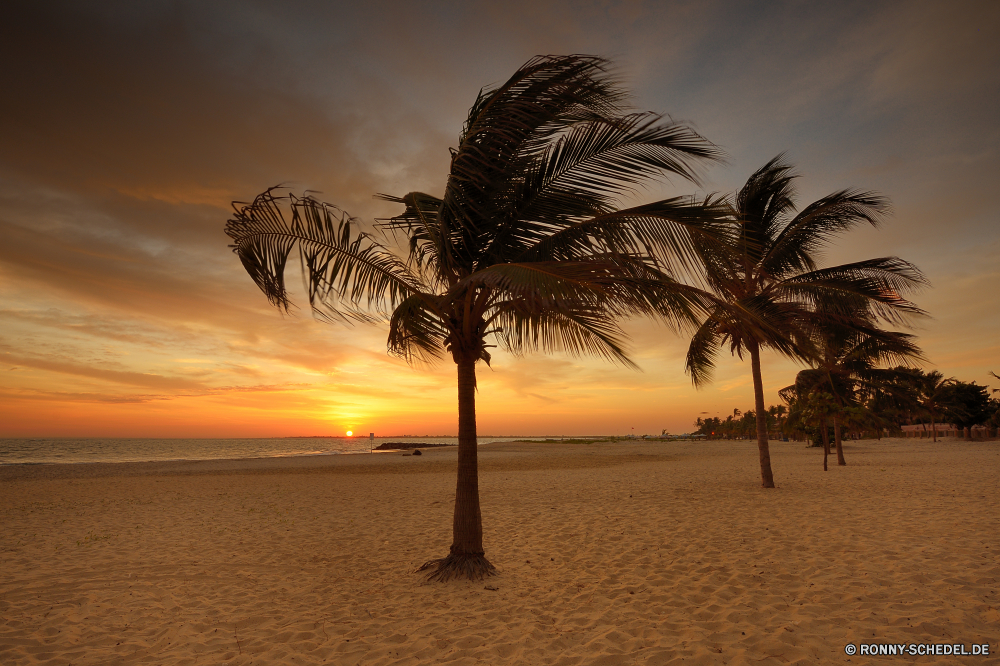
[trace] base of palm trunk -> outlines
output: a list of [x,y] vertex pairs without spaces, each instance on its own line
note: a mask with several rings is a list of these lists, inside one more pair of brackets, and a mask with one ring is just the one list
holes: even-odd
[[425,563],[415,571],[419,572],[430,571],[426,580],[443,582],[456,578],[462,578],[470,580],[480,580],[497,574],[497,569],[486,559],[484,554],[452,553],[446,557],[429,561]]

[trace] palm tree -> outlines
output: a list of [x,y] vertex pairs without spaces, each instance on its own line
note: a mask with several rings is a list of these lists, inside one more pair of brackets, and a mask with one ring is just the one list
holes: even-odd
[[747,410],[743,415],[741,422],[740,433],[741,439],[745,438],[749,439],[751,434],[754,429],[756,422],[756,410]]
[[828,426],[828,419],[832,417],[839,412],[839,408],[831,394],[821,391],[815,391],[804,395],[800,401],[802,406],[802,420],[820,432],[824,454],[823,461],[823,470],[828,472],[828,457],[830,453],[830,448]]
[[816,254],[836,235],[865,222],[877,227],[888,210],[887,200],[873,193],[854,190],[837,191],[811,204],[793,216],[795,211],[792,167],[779,155],[755,172],[731,202],[729,219],[734,241],[724,249],[717,246],[702,248],[709,284],[719,299],[730,304],[727,308],[716,306],[694,335],[687,354],[686,367],[697,387],[708,381],[719,347],[726,345],[742,359],[746,353],[750,357],[757,417],[756,430],[763,487],[774,488],[768,443],[759,352],[766,347],[792,359],[805,360],[817,356],[806,329],[818,301],[864,300],[868,312],[889,321],[899,321],[905,315],[920,311],[901,295],[924,282],[916,267],[895,257],[878,258],[827,268],[817,268]]
[[[449,355],[458,368],[458,467],[452,543],[449,555],[421,566],[437,581],[461,575],[475,580],[495,572],[484,552],[479,498],[475,404],[477,362],[490,363],[489,347],[498,345],[514,355],[536,350],[594,354],[631,367],[618,321],[633,316],[654,316],[676,326],[695,318],[699,292],[677,280],[696,268],[696,246],[707,243],[718,208],[681,197],[620,210],[618,198],[654,177],[671,174],[695,181],[694,165],[700,160],[719,158],[718,149],[690,129],[655,114],[630,112],[605,60],[587,56],[540,56],[529,61],[502,85],[480,91],[458,140],[442,198],[418,192],[380,198],[405,206],[401,215],[380,222],[387,238],[356,230],[358,222],[336,207],[310,197],[278,196],[270,189],[248,205],[234,204],[236,214],[225,227],[245,268],[273,305],[287,311],[290,305],[284,282],[284,269],[291,251],[297,247],[313,311],[322,318],[388,322],[388,351],[410,362],[433,361]],[[407,251],[394,252],[388,238],[405,239]]]
[[935,370],[925,374],[921,373],[918,386],[918,401],[921,408],[929,417],[931,421],[933,440],[936,444],[936,423],[945,411],[946,406],[943,402],[949,391],[948,387],[958,383],[955,378],[944,378],[941,372]]
[[855,303],[857,309],[852,311],[849,297],[842,297],[839,304],[822,304],[811,321],[812,337],[817,354],[812,360],[813,367],[799,372],[794,383],[800,396],[816,391],[824,391],[832,396],[837,407],[832,415],[838,466],[846,465],[842,444],[842,425],[844,416],[849,408],[859,408],[876,393],[891,388],[911,373],[879,365],[906,363],[922,359],[922,354],[912,335],[878,328],[871,313],[864,310],[866,303],[857,299]]
[[893,369],[894,375],[887,381],[874,388],[867,401],[870,408],[885,424],[891,426],[891,430],[899,431],[903,424],[912,424],[922,411],[919,402],[924,372],[918,368],[900,366]]
[[995,404],[991,404],[988,386],[979,386],[975,382],[951,381],[942,390],[941,402],[944,408],[945,415],[956,427],[964,429],[964,437],[968,440],[972,435],[972,426],[983,424],[988,421],[995,412]]
[[783,420],[787,413],[787,408],[783,405],[773,405],[768,408],[768,414],[775,418],[779,431],[779,435],[781,439],[785,438],[783,427]]

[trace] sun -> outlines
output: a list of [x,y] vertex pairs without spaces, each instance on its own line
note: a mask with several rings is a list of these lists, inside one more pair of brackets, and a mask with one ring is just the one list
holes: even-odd
[[350,437],[353,436],[353,431],[349,430],[347,431],[346,432],[346,436]]

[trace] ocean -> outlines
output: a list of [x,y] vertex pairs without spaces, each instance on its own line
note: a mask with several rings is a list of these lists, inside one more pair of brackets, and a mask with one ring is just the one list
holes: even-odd
[[[132,439],[110,438],[40,438],[0,439],[0,465],[62,463],[99,463],[260,458],[369,453],[370,447],[391,442],[402,442],[458,445],[457,437],[376,437],[373,441],[366,437],[312,437],[306,438],[164,439],[138,438]],[[514,441],[525,438],[505,437],[479,437],[479,444],[500,441]]]

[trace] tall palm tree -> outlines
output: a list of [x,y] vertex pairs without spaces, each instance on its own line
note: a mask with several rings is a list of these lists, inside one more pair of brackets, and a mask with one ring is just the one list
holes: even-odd
[[535,350],[593,354],[630,366],[619,321],[632,316],[654,316],[676,325],[694,319],[700,293],[678,281],[697,267],[696,247],[709,242],[718,207],[679,197],[621,210],[618,198],[652,178],[673,174],[694,181],[697,162],[719,158],[717,148],[690,129],[651,113],[629,112],[624,94],[603,59],[586,56],[547,56],[532,59],[501,85],[480,91],[459,137],[442,198],[419,192],[381,198],[404,206],[403,213],[381,223],[387,237],[405,238],[406,251],[395,252],[387,240],[357,230],[357,222],[339,209],[310,197],[278,196],[271,189],[237,210],[226,229],[246,270],[275,306],[289,309],[283,274],[289,254],[297,247],[314,312],[323,318],[388,322],[388,352],[410,361],[430,361],[449,355],[458,368],[458,467],[452,543],[449,555],[423,565],[432,579],[479,578],[495,572],[484,552],[478,486],[475,396],[477,362],[490,363],[489,347],[497,345],[514,354]]
[[740,359],[749,354],[755,395],[756,426],[762,484],[766,488],[774,487],[768,443],[760,362],[761,349],[770,348],[789,358],[801,360],[817,356],[805,326],[814,314],[816,302],[863,299],[867,311],[884,320],[897,321],[920,311],[901,295],[924,282],[917,268],[896,257],[877,258],[828,268],[817,268],[817,253],[836,235],[864,223],[877,227],[888,211],[888,201],[874,193],[855,190],[836,191],[795,213],[792,167],[779,155],[755,172],[731,202],[729,220],[734,241],[727,247],[714,246],[701,249],[712,291],[730,307],[716,306],[692,338],[685,365],[696,386],[708,382],[719,347],[727,345]]

